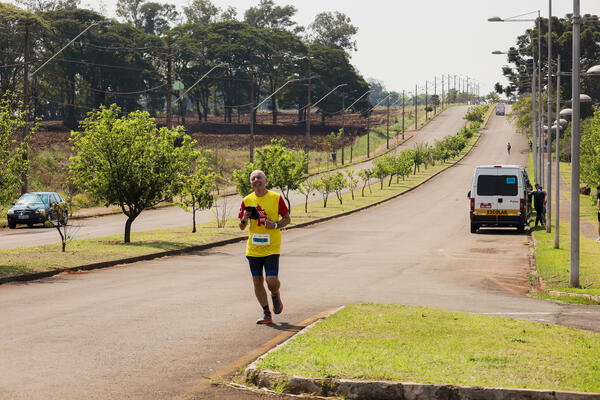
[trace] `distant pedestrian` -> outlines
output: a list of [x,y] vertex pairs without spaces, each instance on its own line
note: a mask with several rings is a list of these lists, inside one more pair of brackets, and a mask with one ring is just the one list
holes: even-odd
[[535,184],[536,189],[532,192],[534,204],[534,207],[536,211],[536,215],[535,226],[537,226],[538,222],[543,226],[545,226],[545,213],[546,193],[539,184]]
[[596,193],[597,201],[598,220],[598,236],[597,241],[600,242],[600,185],[598,185],[597,188],[597,195]]
[[530,139],[528,143],[529,145],[529,149],[532,150],[532,142]]
[[263,311],[263,316],[257,320],[257,324],[267,324],[272,322],[272,317],[264,284],[265,277],[270,292],[273,305],[274,314],[281,314],[283,307],[280,295],[280,282],[278,278],[281,237],[281,233],[279,229],[284,227],[290,223],[290,213],[284,200],[280,194],[266,189],[267,179],[263,171],[255,170],[250,174],[250,183],[254,191],[243,199],[238,218],[240,219],[239,228],[243,231],[249,224],[249,237],[247,242],[246,253],[252,275],[255,295]]
[[511,146],[510,142],[508,142],[506,147],[507,149],[508,155],[510,155]]

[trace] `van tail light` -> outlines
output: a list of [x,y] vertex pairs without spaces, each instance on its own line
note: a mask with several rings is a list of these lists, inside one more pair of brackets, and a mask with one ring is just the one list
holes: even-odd
[[474,212],[475,206],[475,198],[471,198],[470,201],[470,208],[471,212]]
[[520,199],[520,211],[522,215],[525,213],[525,199]]

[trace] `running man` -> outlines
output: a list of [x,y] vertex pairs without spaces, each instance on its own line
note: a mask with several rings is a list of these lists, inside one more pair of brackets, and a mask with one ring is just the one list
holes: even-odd
[[263,171],[255,170],[250,175],[250,184],[254,191],[243,199],[238,218],[240,218],[239,226],[242,231],[249,225],[249,235],[246,250],[246,256],[248,260],[253,280],[255,296],[263,310],[263,316],[257,320],[257,324],[268,324],[272,322],[272,317],[264,284],[263,269],[268,288],[271,294],[274,314],[279,314],[284,310],[280,295],[280,282],[278,277],[281,237],[280,229],[288,225],[291,221],[289,211],[283,197],[279,194],[266,188],[267,179]]

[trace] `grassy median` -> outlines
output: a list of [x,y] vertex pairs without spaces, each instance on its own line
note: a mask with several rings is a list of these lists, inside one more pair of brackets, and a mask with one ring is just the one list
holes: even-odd
[[385,304],[361,304],[346,307],[259,361],[258,368],[274,370],[285,374],[321,378],[376,380],[465,385],[527,388],[592,392],[600,392],[600,334],[566,327],[421,307]]
[[[579,272],[580,288],[570,287],[570,222],[561,219],[559,237],[560,249],[554,249],[556,214],[552,214],[551,233],[547,233],[545,229],[539,228],[532,228],[532,234],[536,242],[535,254],[538,273],[544,282],[546,290],[593,295],[600,295],[600,245],[593,238],[589,238],[580,233],[580,261]],[[595,205],[588,196],[581,195],[580,200],[581,220],[597,223]],[[566,182],[570,184],[570,163],[560,162],[561,176]],[[570,302],[580,302],[588,304],[597,304],[591,300],[579,301],[572,298],[543,296],[549,298]],[[532,157],[530,153],[529,162],[529,168],[530,178],[533,182],[533,170]],[[561,208],[570,208],[570,200],[561,202]],[[562,192],[566,198],[570,199],[570,192]]]

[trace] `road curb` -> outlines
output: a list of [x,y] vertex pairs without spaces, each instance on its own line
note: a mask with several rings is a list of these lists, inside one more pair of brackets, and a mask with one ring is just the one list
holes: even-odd
[[[12,282],[26,282],[50,277],[67,272],[87,271],[91,270],[111,267],[123,264],[129,264],[141,261],[147,261],[163,257],[180,255],[222,246],[239,242],[248,239],[246,235],[220,241],[189,247],[133,257],[102,262],[66,268],[54,269],[56,270],[0,278],[0,285]],[[480,130],[479,136],[471,148],[461,157],[452,164],[432,175],[419,184],[394,195],[371,204],[341,213],[287,227],[281,230],[284,231],[306,227],[338,218],[344,217],[382,204],[395,199],[408,193],[422,186],[459,163],[473,151],[482,136],[481,130],[485,129],[487,122]]]
[[249,381],[259,387],[272,389],[276,387],[279,389],[284,388],[286,392],[297,395],[338,396],[346,399],[359,400],[424,400],[512,400],[516,399],[539,400],[600,400],[600,394],[576,392],[512,388],[448,385],[426,384],[407,382],[367,381],[336,379],[311,378],[299,376],[290,376],[270,370],[254,370],[247,371]]

